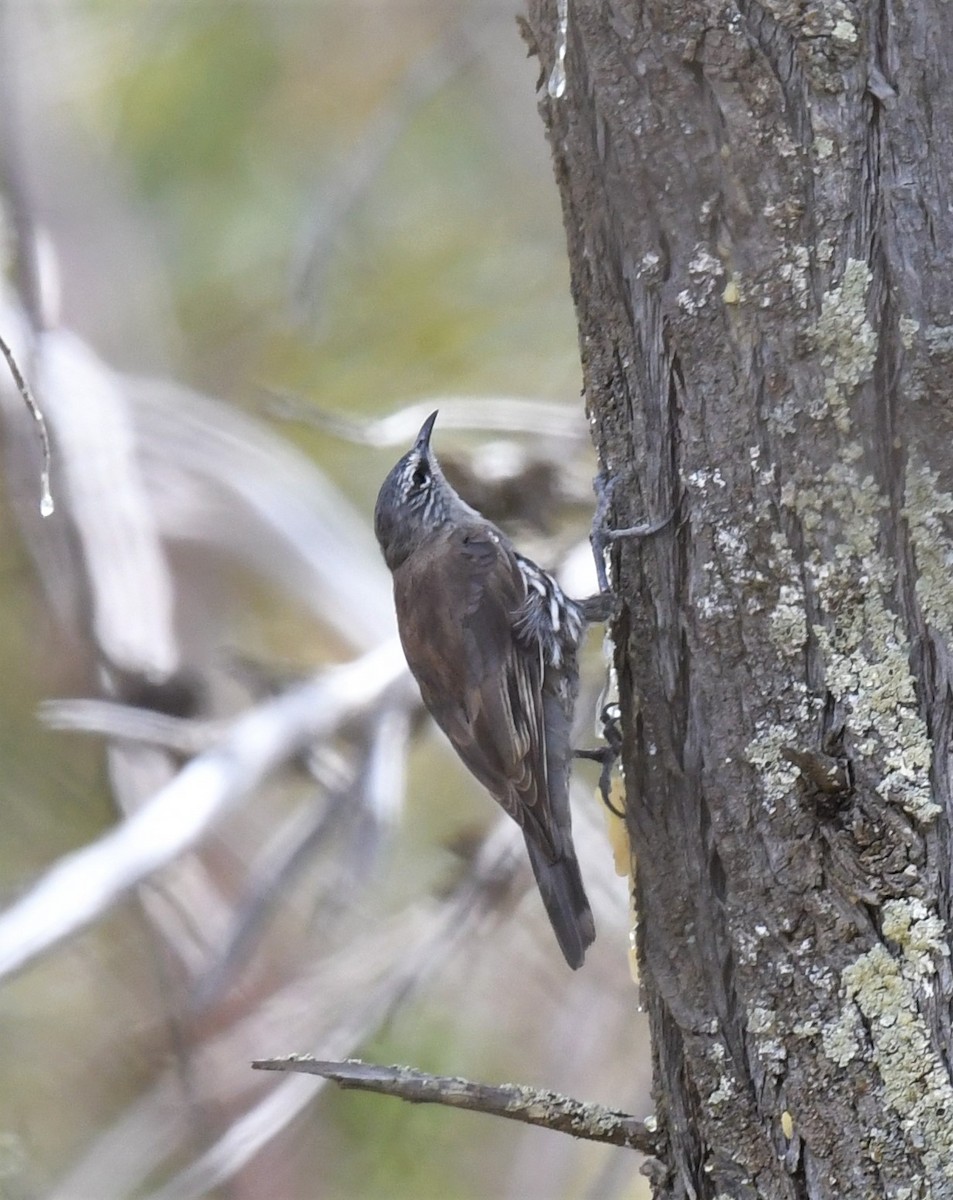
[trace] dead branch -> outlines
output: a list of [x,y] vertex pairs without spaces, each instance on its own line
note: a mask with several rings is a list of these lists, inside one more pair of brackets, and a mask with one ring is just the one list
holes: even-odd
[[656,1137],[650,1124],[625,1113],[596,1104],[576,1100],[554,1092],[510,1084],[488,1085],[457,1077],[437,1076],[405,1066],[381,1066],[350,1059],[343,1062],[329,1062],[303,1055],[252,1062],[255,1069],[315,1074],[334,1081],[343,1087],[396,1096],[411,1103],[436,1103],[518,1121],[575,1137],[637,1150],[650,1156],[656,1152]]

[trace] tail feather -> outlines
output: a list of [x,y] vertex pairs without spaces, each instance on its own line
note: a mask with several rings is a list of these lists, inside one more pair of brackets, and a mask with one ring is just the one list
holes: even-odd
[[583,963],[586,950],[595,938],[594,921],[585,891],[577,859],[572,851],[551,862],[530,837],[526,837],[526,845],[538,888],[558,943],[570,968],[578,969]]

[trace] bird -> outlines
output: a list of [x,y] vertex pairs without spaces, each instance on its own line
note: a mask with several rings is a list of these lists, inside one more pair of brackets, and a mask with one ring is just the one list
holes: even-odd
[[398,629],[404,652],[425,706],[467,768],[521,829],[541,898],[564,958],[572,969],[579,968],[595,935],[595,925],[573,845],[569,799],[572,719],[578,692],[577,651],[588,621],[585,603],[567,598],[553,576],[517,550],[505,533],[465,502],[446,479],[430,444],[437,411],[426,419],[412,447],[395,464],[381,486],[375,508],[375,533],[392,576]]

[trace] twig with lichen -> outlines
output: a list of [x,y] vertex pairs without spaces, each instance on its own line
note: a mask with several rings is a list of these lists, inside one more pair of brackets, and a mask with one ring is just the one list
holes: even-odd
[[657,1136],[650,1123],[602,1105],[576,1100],[554,1092],[510,1084],[488,1085],[461,1078],[434,1075],[404,1066],[382,1066],[355,1060],[336,1062],[318,1060],[305,1055],[252,1062],[255,1069],[317,1074],[344,1087],[396,1096],[411,1103],[436,1103],[514,1120],[581,1138],[637,1150],[646,1155],[657,1154]]

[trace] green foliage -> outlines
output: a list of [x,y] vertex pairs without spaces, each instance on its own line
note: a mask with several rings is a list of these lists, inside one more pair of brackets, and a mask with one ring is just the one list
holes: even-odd
[[190,181],[200,184],[228,180],[237,188],[243,188],[255,169],[244,152],[263,105],[280,75],[278,51],[259,5],[237,2],[222,6],[174,6],[161,40],[155,37],[150,56],[136,56],[118,76],[111,99],[120,114],[119,149],[127,155],[145,195],[160,198]]

